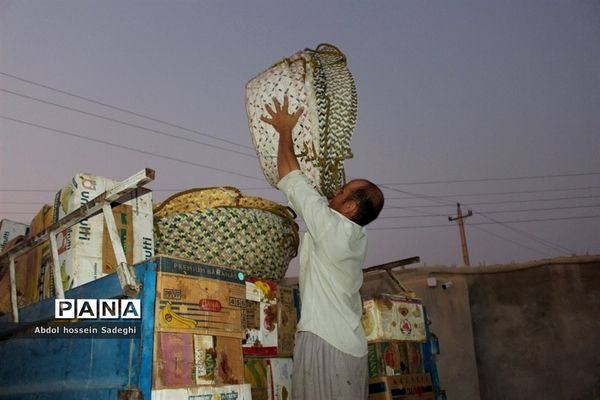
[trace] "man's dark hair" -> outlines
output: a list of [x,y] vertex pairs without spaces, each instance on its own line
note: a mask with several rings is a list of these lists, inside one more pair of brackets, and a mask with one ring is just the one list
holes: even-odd
[[351,219],[360,226],[365,226],[377,218],[384,204],[384,197],[379,187],[367,180],[361,180],[366,184],[357,189],[349,196],[349,200],[355,201],[358,206],[356,211]]

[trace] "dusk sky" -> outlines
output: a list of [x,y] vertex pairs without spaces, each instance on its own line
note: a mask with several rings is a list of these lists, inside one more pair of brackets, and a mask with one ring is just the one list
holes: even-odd
[[[600,254],[600,1],[461,1],[166,1],[0,0],[0,217],[26,223],[79,171],[122,180],[146,167],[156,170],[156,179],[150,186],[157,202],[178,191],[196,187],[235,186],[244,192],[284,203],[283,195],[266,183],[251,142],[245,109],[245,83],[279,59],[323,42],[334,44],[346,54],[358,92],[358,120],[352,143],[353,158],[345,163],[349,177],[364,177],[382,185],[387,201],[379,220],[368,226],[370,244],[366,267],[418,255],[425,265],[463,265],[458,229],[447,217],[456,215],[456,202],[474,214],[465,221],[471,265],[490,265],[577,254]],[[294,260],[287,275],[297,276],[298,262]]]

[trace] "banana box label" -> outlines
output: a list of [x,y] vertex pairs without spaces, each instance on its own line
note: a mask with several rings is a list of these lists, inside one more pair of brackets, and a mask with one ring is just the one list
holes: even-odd
[[246,305],[245,294],[245,287],[243,280],[239,283],[232,280],[217,280],[191,274],[183,274],[168,272],[158,272],[156,310],[156,330],[164,332],[187,332],[196,334],[224,336],[243,339],[245,334],[242,324],[242,313]]

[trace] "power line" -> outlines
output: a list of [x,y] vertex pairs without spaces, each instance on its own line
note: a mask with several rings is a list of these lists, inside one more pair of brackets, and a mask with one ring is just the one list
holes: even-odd
[[[511,200],[502,201],[488,202],[484,202],[462,203],[469,206],[478,205],[487,205],[510,204],[517,203],[546,202],[567,200],[584,199],[595,199],[600,198],[600,196],[574,196],[570,197],[553,198],[537,199]],[[430,208],[445,207],[450,205],[420,205],[418,206],[393,206],[385,207],[385,209],[401,209],[424,208]]]
[[176,135],[166,132],[154,129],[108,117],[98,114],[89,112],[75,108],[48,101],[42,99],[1,88],[0,91],[32,100],[82,114],[109,121],[123,125],[151,132],[160,135],[169,137],[210,147],[224,151],[230,152],[249,157],[256,158],[256,154],[250,154],[219,146]]
[[[519,209],[515,210],[497,211],[486,211],[485,215],[486,214],[500,214],[508,213],[531,212],[535,212],[550,211],[559,210],[572,209],[591,208],[595,208],[600,207],[600,205],[583,205],[581,206],[574,206],[554,207],[531,209]],[[482,212],[477,212],[480,214]]]
[[507,225],[505,221],[498,221],[484,213],[476,212],[480,215],[494,223],[504,226],[505,228],[523,235],[553,249],[559,248],[566,252],[575,253],[574,251],[558,244],[549,241],[545,239],[539,237],[530,233],[514,227]]
[[41,125],[2,115],[0,115],[0,118],[49,131],[56,133],[65,135],[102,144],[127,150],[143,154],[165,159],[191,165],[215,171],[234,175],[255,180],[263,180],[265,179],[232,171],[214,167],[185,160],[155,153],[137,149],[132,147],[117,144],[110,142],[97,139],[91,138],[78,134]]
[[502,240],[512,243],[516,245],[530,250],[536,253],[546,256],[552,257],[554,255],[553,254],[541,251],[529,246],[523,244],[517,241],[504,237],[479,226],[474,226],[472,227],[476,229],[487,233],[488,234],[496,237]]
[[456,183],[479,182],[501,181],[518,180],[547,179],[546,178],[572,177],[583,176],[593,176],[600,175],[600,172],[588,172],[584,173],[559,174],[551,175],[540,175],[530,176],[508,177],[486,178],[461,179],[451,180],[423,181],[406,182],[396,183],[383,183],[377,185],[384,186],[391,186],[414,185],[439,184],[444,183]]
[[[437,195],[443,197],[464,197],[487,196],[503,195],[522,194],[535,193],[558,192],[564,191],[587,190],[591,190],[600,189],[600,186],[584,186],[586,187],[581,187],[558,189],[548,189],[534,190],[516,191],[494,192],[465,193],[453,194]],[[386,200],[390,200],[411,199],[416,198],[416,196],[412,196],[410,197],[386,197]]]
[[435,196],[425,195],[414,192],[407,191],[394,188],[389,186],[383,185],[379,185],[380,187],[400,193],[408,194],[414,196],[415,198],[419,198],[431,201],[440,204],[448,205],[450,203],[455,204],[457,203],[451,200],[445,199],[441,196]]
[[207,137],[234,145],[240,147],[254,150],[252,147],[240,144],[236,142],[228,140],[201,132],[179,125],[155,118],[123,108],[115,106],[86,97],[49,86],[0,71],[0,75],[12,78],[36,86],[50,90],[99,105],[115,110],[133,115],[175,128],[199,135]]
[[[583,206],[573,206],[557,207],[526,209],[506,210],[486,211],[486,214],[503,214],[507,213],[530,212],[537,212],[550,211],[572,209],[591,208],[595,208],[600,207],[600,205],[585,205]],[[428,213],[424,215],[410,215],[406,216],[402,215],[396,216],[381,216],[377,219],[389,219],[412,218],[439,217],[444,217],[447,215],[441,214]],[[481,214],[481,212],[476,212],[477,214]],[[418,210],[414,212],[422,212]]]
[[[572,220],[589,219],[600,218],[600,215],[590,215],[588,216],[560,217],[550,218],[529,219],[521,220],[512,220],[491,222],[487,222],[469,223],[469,226],[474,225],[489,225],[499,223],[503,224],[516,223],[543,222],[549,221]],[[421,225],[407,226],[385,227],[370,227],[368,231],[387,230],[399,230],[410,229],[433,228],[446,228],[450,227],[454,228],[454,226],[449,224],[439,224],[437,225]]]
[[[378,220],[383,219],[393,219],[412,218],[426,218],[437,217],[435,218],[441,217],[445,217],[448,215],[442,214],[426,213],[428,214],[416,215],[409,215],[389,216],[380,216],[377,218]],[[413,211],[416,212],[420,212],[418,211]]]
[[[38,193],[36,192],[45,193],[55,193],[57,189],[0,189],[0,192],[29,192]],[[243,187],[237,188],[242,191],[247,190],[247,191],[254,190],[279,190],[270,186],[268,187],[249,187],[247,188]],[[180,188],[176,189],[150,189],[154,192],[178,192],[190,189],[188,188]]]

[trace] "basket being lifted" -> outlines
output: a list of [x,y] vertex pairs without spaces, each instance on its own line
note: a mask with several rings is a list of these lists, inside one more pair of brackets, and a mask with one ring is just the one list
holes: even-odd
[[344,160],[352,157],[350,143],[357,116],[357,98],[354,80],[347,66],[345,55],[337,48],[330,44],[321,44],[315,49],[306,49],[283,59],[248,82],[246,86],[246,109],[253,143],[256,149],[263,172],[268,182],[275,187],[278,181],[277,158],[278,135],[272,126],[261,121],[260,117],[266,114],[265,105],[273,103],[273,96],[282,102],[284,95],[288,96],[290,110],[294,111],[301,106],[305,109],[293,132],[294,147],[301,169],[321,194],[330,198],[345,181]]
[[217,187],[188,190],[175,194],[156,206],[154,210],[156,253],[191,259],[204,263],[238,269],[250,276],[279,281],[285,276],[291,260],[297,253],[299,241],[298,226],[294,220],[295,215],[291,209],[262,198],[243,195],[238,189],[231,187]]

